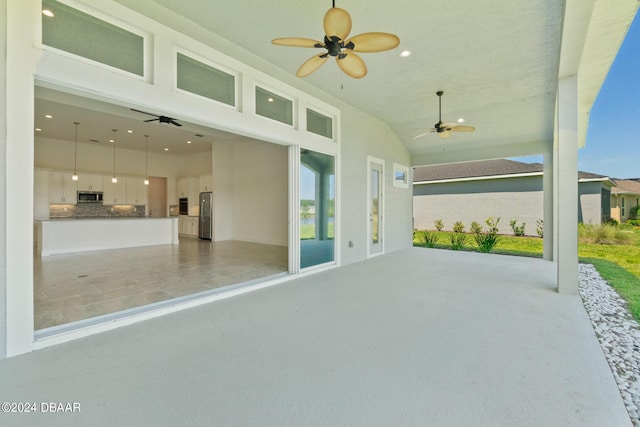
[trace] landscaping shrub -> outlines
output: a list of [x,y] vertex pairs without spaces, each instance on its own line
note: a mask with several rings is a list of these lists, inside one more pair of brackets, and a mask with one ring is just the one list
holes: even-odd
[[631,220],[635,220],[639,219],[638,216],[639,216],[640,206],[635,206],[629,209],[629,219]]
[[416,230],[415,235],[417,240],[420,245],[429,248],[434,248],[438,240],[438,235],[434,232],[430,232],[426,230]]
[[460,221],[456,221],[453,226],[453,229],[454,233],[464,233],[465,228],[464,224]]
[[478,222],[474,221],[473,221],[470,226],[470,232],[474,234],[481,233],[482,231],[482,227]]
[[465,245],[467,238],[467,234],[463,233],[450,233],[449,236],[452,251],[453,250],[458,250],[462,249]]
[[538,219],[537,221],[536,219],[536,231],[537,235],[541,238],[543,238],[544,232],[543,221],[542,219]]
[[633,226],[637,226],[636,227],[640,226],[640,219],[631,219],[627,221],[626,224]]
[[513,232],[514,236],[519,236],[517,237],[524,236],[525,234],[525,224],[523,221],[519,227],[516,220],[511,220],[510,223],[511,228]]
[[631,239],[631,235],[620,228],[620,227],[609,224],[594,225],[592,224],[584,224],[580,223],[578,229],[579,241],[585,243],[590,243],[604,245],[621,244],[625,244],[629,243]]
[[442,231],[444,227],[444,224],[442,219],[438,219],[434,221],[434,224],[437,231]]
[[498,231],[498,225],[500,218],[489,217],[485,222],[486,226],[485,231],[476,232],[474,236],[477,245],[480,252],[489,253],[497,244],[499,240]]

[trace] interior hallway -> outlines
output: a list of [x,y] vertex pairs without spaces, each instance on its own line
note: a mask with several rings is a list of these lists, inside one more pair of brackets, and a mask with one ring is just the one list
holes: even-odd
[[201,306],[5,360],[0,361],[0,401],[19,402],[80,402],[80,414],[0,414],[3,424],[70,425],[363,426],[631,426],[616,385],[579,297],[555,293],[553,264],[539,259],[412,248]]

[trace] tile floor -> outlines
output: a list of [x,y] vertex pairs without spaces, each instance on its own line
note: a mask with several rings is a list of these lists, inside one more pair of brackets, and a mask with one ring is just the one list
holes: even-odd
[[180,239],[179,245],[166,245],[54,255],[47,257],[34,256],[34,317],[36,331],[42,329],[149,304],[286,272],[288,265],[288,247],[235,241],[211,242],[188,237]]

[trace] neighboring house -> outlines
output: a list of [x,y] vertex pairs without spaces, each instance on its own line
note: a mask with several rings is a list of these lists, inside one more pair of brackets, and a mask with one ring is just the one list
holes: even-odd
[[[455,221],[462,221],[468,231],[472,220],[484,225],[485,219],[489,217],[501,217],[499,228],[502,233],[510,232],[510,221],[515,220],[520,224],[524,222],[526,235],[536,235],[536,222],[543,219],[543,165],[536,163],[530,164],[504,159],[491,160],[419,167],[414,168],[413,180],[414,208],[414,229],[433,229],[435,220],[442,219],[446,229],[451,229]],[[598,224],[609,217],[611,187],[613,183],[608,177],[579,171],[579,222]]]
[[640,206],[640,179],[614,179],[615,185],[611,191],[611,218],[621,223],[624,222],[630,218],[631,210],[635,207]]

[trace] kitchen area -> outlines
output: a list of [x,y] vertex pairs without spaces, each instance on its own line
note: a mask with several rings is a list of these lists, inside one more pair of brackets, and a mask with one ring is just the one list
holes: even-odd
[[288,169],[287,147],[249,139],[186,123],[182,126],[157,123],[129,109],[37,87],[34,142],[34,309],[36,330],[49,331],[69,324],[80,325],[126,315],[131,312],[170,303],[176,298],[194,297],[226,286],[246,283],[288,272]]

